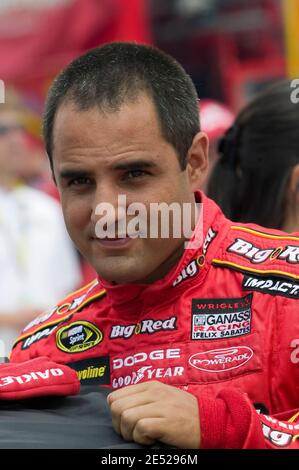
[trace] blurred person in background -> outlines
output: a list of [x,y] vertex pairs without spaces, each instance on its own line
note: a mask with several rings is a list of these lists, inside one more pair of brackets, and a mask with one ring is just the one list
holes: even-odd
[[224,104],[215,100],[209,99],[199,99],[199,105],[201,129],[206,132],[209,138],[209,166],[206,179],[200,189],[206,191],[208,179],[219,157],[218,150],[218,145],[220,139],[233,123],[235,117],[232,111]]
[[252,222],[270,228],[281,229],[288,232],[299,231],[299,105],[291,101],[291,89],[289,80],[281,80],[272,85],[259,95],[240,112],[233,125],[226,133],[219,145],[220,158],[211,175],[208,185],[208,195],[218,203],[227,217],[233,220],[248,223]]
[[13,92],[7,94],[8,103],[0,104],[0,288],[1,296],[0,319],[0,353],[2,357],[7,355],[19,330],[42,310],[46,309],[70,290],[78,287],[80,283],[80,270],[76,253],[64,227],[60,205],[47,195],[27,185],[24,180],[39,173],[37,159],[31,157],[24,130],[21,109]]

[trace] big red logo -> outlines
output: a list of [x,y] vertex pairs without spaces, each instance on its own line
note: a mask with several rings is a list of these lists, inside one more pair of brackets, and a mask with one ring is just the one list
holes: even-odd
[[241,367],[251,359],[253,355],[252,349],[246,346],[240,346],[234,347],[220,349],[216,349],[202,352],[194,354],[189,358],[189,364],[193,367],[203,371],[212,372],[217,372],[217,373]]

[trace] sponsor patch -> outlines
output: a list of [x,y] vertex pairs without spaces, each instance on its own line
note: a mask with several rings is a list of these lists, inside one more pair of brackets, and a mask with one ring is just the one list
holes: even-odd
[[[271,444],[279,448],[287,447],[288,446],[299,437],[299,425],[296,423],[286,423],[278,420],[270,416],[264,415],[263,420],[262,427],[264,436]],[[287,432],[289,429],[290,433]],[[296,431],[298,431],[296,435]]]
[[251,325],[252,313],[251,309],[252,293],[242,298],[197,299],[192,299],[192,323],[191,340],[211,340],[241,336],[251,332]]
[[81,360],[79,361],[73,361],[67,364],[69,366],[77,372],[78,378],[83,385],[90,385],[94,384],[109,385],[110,383],[110,375],[109,356],[102,356],[104,357],[99,357]]
[[272,277],[258,276],[254,275],[254,276],[245,275],[242,284],[243,288],[247,290],[251,290],[268,294],[273,295],[278,295],[290,298],[299,299],[299,283],[294,282],[282,278],[271,276]]
[[0,387],[4,387],[10,385],[14,383],[19,384],[27,384],[31,381],[36,381],[40,379],[45,380],[49,380],[51,376],[55,377],[64,375],[63,369],[57,368],[52,368],[50,369],[46,369],[42,371],[34,371],[24,374],[18,376],[14,375],[7,376],[0,379]]
[[126,339],[130,338],[135,334],[153,334],[160,331],[167,331],[176,330],[176,324],[177,318],[173,316],[169,318],[164,320],[157,320],[149,319],[143,320],[137,324],[123,325],[116,325],[112,326],[110,333],[110,339],[122,338]]
[[202,371],[213,373],[219,373],[238,368],[242,366],[248,362],[253,356],[253,352],[251,348],[244,346],[236,346],[227,348],[210,350],[194,354],[189,358],[189,364],[193,367]]
[[27,331],[32,328],[32,327],[40,324],[43,323],[52,317],[56,311],[57,307],[55,307],[45,312],[37,317],[28,324],[22,331],[22,333]]
[[180,273],[176,279],[171,286],[175,287],[180,284],[184,281],[189,278],[195,277],[199,272],[200,266],[200,258],[195,259],[197,260],[192,260]]
[[41,340],[46,338],[52,334],[57,328],[60,324],[52,326],[46,327],[43,329],[33,334],[22,341],[21,345],[21,349],[23,350],[27,349],[33,344]]
[[203,246],[203,254],[207,254],[206,253],[211,243],[216,236],[218,232],[215,231],[211,228],[210,228],[207,233]]
[[114,377],[112,381],[112,388],[119,388],[124,386],[136,384],[142,381],[148,380],[161,379],[165,379],[166,384],[170,382],[170,378],[175,378],[176,381],[178,377],[184,377],[185,368],[181,366],[167,367],[155,367],[151,365],[140,367],[137,371],[133,371],[125,375]]
[[94,347],[98,344],[103,340],[103,335],[102,331],[98,329],[95,325],[89,322],[81,320],[83,321],[77,321],[70,324],[59,329],[56,334],[56,343],[58,348],[63,351],[69,353],[77,353],[85,351]]
[[138,352],[134,354],[123,357],[116,357],[112,359],[112,369],[114,370],[119,369],[123,367],[133,367],[137,365],[146,361],[154,361],[165,360],[170,361],[174,359],[178,359],[181,357],[180,348],[170,348],[168,349],[160,349],[154,350],[147,352]]
[[27,331],[33,327],[45,322],[51,318],[54,314],[61,315],[68,314],[66,313],[71,312],[79,307],[83,302],[92,290],[98,283],[94,283],[84,294],[70,301],[63,304],[57,306],[44,312],[40,315],[34,319],[23,329],[22,333]]
[[173,383],[182,382],[184,379],[185,365],[184,367],[185,356],[182,352],[182,347],[173,347],[169,348],[159,349],[147,348],[132,352],[120,355],[116,355],[111,358],[112,378],[112,387],[117,388],[138,383],[145,380],[158,379],[163,379],[167,383]]
[[285,247],[280,246],[271,248],[263,249],[259,247],[248,241],[241,238],[236,238],[234,242],[227,249],[227,251],[249,260],[252,264],[259,264],[264,263],[269,260],[272,261],[276,259],[279,260],[283,260],[290,264],[299,264],[299,246],[293,245],[288,245]]
[[291,362],[293,364],[298,364],[299,362],[299,338],[294,338],[291,342],[289,347],[293,349],[290,356]]

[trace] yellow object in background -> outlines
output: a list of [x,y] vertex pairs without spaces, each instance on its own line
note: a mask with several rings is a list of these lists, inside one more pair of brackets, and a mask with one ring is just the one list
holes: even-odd
[[282,0],[283,4],[284,21],[285,27],[286,49],[286,54],[287,70],[289,78],[299,78],[299,0]]

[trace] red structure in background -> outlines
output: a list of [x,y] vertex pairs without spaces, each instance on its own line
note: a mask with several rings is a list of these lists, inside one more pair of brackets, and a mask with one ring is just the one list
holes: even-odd
[[262,86],[275,79],[284,77],[286,74],[286,64],[284,48],[282,16],[280,5],[272,0],[265,0],[261,2],[250,1],[244,10],[249,14],[251,9],[257,10],[257,3],[259,4],[261,22],[255,28],[254,23],[251,29],[234,33],[227,34],[222,37],[215,38],[216,53],[218,57],[219,68],[223,85],[225,100],[231,107],[236,110],[243,106],[250,98],[254,94],[262,88]]
[[20,0],[20,7],[17,1],[13,2],[14,7],[9,6],[9,2],[4,2],[0,8],[0,78],[8,85],[12,85],[30,95],[43,99],[49,84],[58,71],[74,58],[86,50],[103,43],[115,40],[134,40],[140,42],[151,42],[151,38],[147,8],[147,0],[58,0],[49,0],[34,3],[30,1],[25,9],[26,1]]
[[[187,0],[179,0],[162,3],[158,0],[152,0],[154,19],[153,23],[154,43],[176,57],[185,67],[194,80],[201,98],[209,98],[224,102],[231,108],[236,111],[266,83],[272,80],[286,75],[286,68],[284,38],[284,26],[282,6],[281,0],[214,0],[198,3]],[[192,13],[188,12],[187,5],[192,5]],[[174,8],[178,3],[181,8]]]

